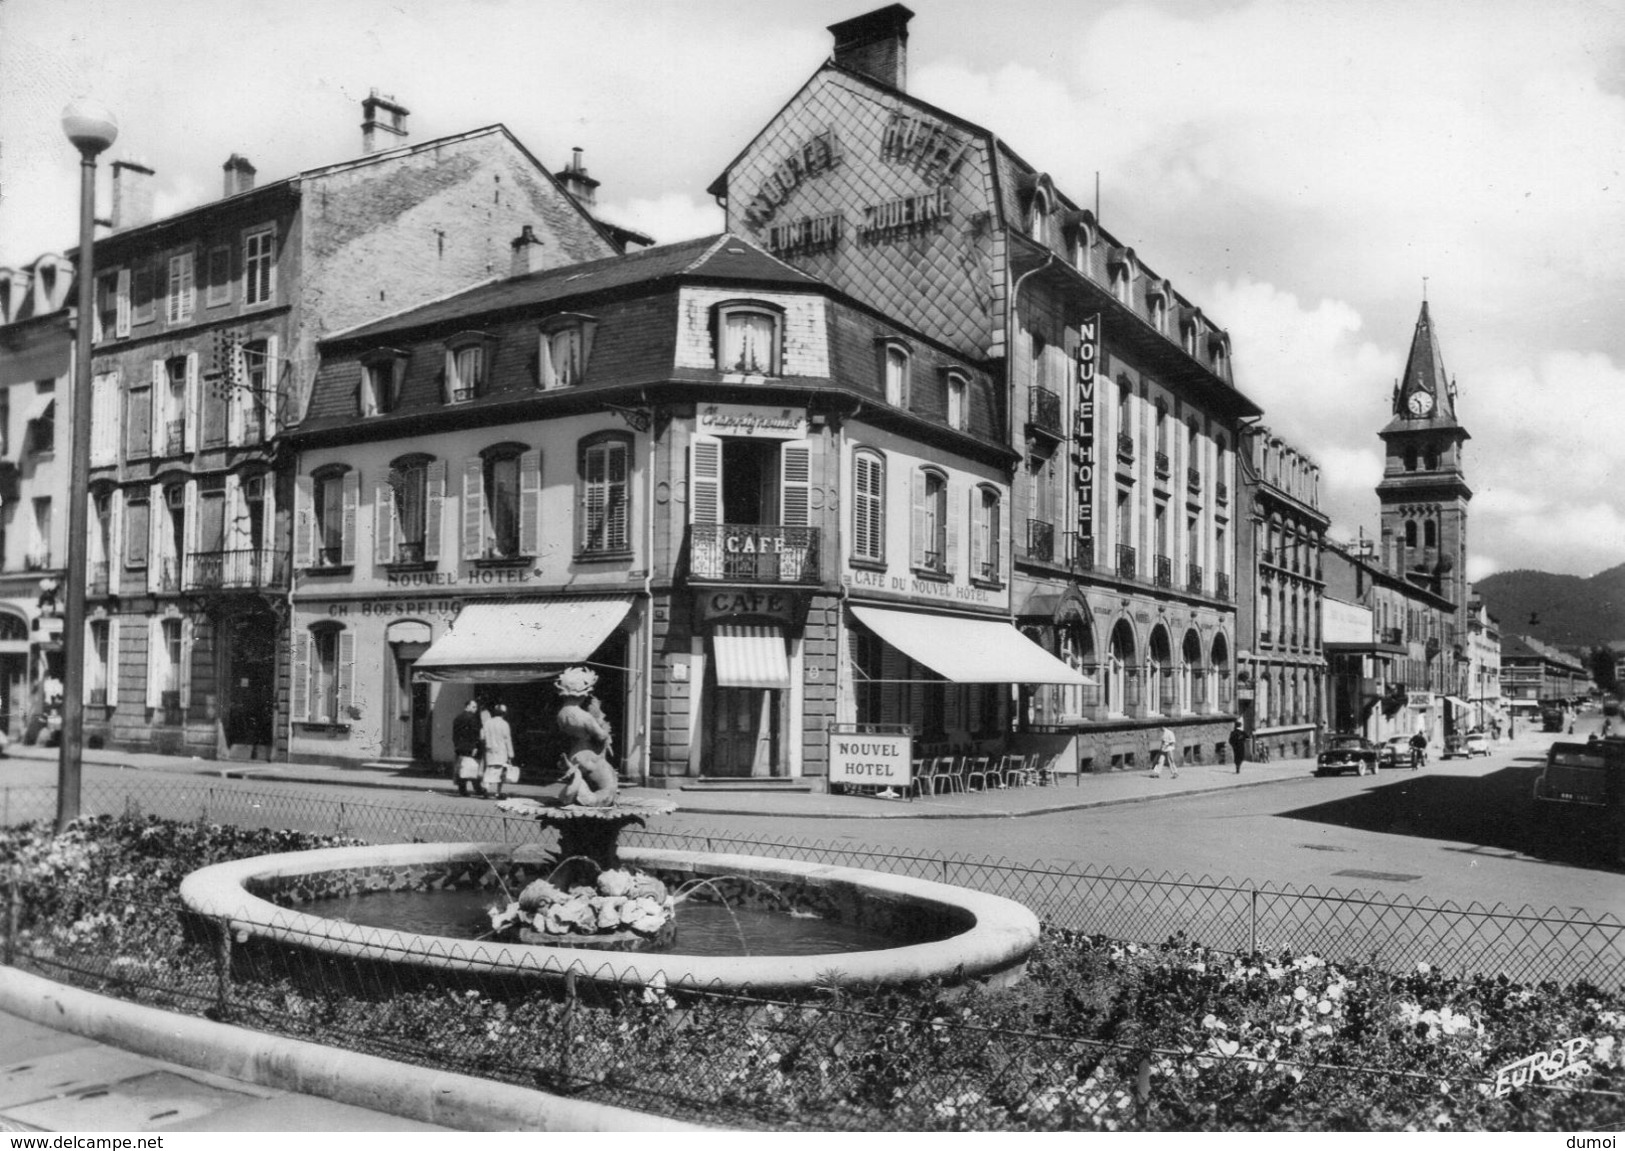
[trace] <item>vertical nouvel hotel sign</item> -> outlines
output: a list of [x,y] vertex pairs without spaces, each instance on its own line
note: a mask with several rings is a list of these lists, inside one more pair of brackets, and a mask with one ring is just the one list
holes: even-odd
[[1074,471],[1077,494],[1077,556],[1093,557],[1095,446],[1095,403],[1100,351],[1100,314],[1080,322],[1077,353],[1074,413]]

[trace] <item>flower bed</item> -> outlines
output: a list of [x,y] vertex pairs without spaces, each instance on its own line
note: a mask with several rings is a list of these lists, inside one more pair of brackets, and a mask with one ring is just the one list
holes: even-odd
[[[1423,965],[1399,974],[1310,955],[1227,956],[1178,938],[1150,947],[1048,931],[1030,960],[1026,982],[1001,990],[869,990],[844,986],[835,971],[821,1000],[791,1005],[737,996],[672,993],[657,985],[586,1002],[538,990],[443,983],[317,991],[271,971],[232,972],[229,1004],[212,998],[221,982],[218,950],[187,941],[173,895],[182,876],[206,864],[260,854],[345,844],[336,838],[128,818],[87,820],[59,837],[43,825],[0,831],[0,859],[20,889],[17,963],[101,990],[190,1010],[224,1011],[236,1022],[353,1048],[692,1118],[785,1128],[1039,1130],[1597,1129],[1617,1127],[1625,1116],[1625,999],[1617,989],[1458,978]],[[1497,1073],[1514,1063],[1567,1045],[1586,1067],[1498,1094]]]

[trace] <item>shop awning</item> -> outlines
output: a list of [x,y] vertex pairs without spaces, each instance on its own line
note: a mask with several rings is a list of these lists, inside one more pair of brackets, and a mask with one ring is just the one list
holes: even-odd
[[790,687],[790,675],[784,637],[780,628],[774,626],[720,625],[713,630],[712,642],[715,664],[716,683],[723,687],[768,688],[782,689]]
[[513,682],[552,678],[567,665],[585,662],[626,617],[633,601],[628,597],[597,597],[528,602],[470,603],[461,610],[450,628],[413,664],[414,678],[419,680]]
[[1007,622],[899,611],[855,605],[851,608],[855,617],[888,644],[948,680],[959,683],[1044,683],[1077,686],[1093,684],[1093,680],[1048,653]]
[[1455,707],[1463,709],[1469,709],[1472,705],[1467,701],[1458,697],[1447,695],[1445,698],[1448,703]]

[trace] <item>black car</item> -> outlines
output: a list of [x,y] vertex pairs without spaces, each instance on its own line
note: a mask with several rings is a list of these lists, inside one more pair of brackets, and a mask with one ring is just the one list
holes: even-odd
[[1378,748],[1369,740],[1359,735],[1333,735],[1328,741],[1325,748],[1318,757],[1316,775],[1324,775],[1352,771],[1358,775],[1377,774]]

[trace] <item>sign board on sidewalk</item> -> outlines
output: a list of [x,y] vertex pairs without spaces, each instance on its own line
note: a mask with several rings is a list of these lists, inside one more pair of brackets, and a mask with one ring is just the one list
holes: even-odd
[[831,731],[829,735],[829,782],[904,790],[912,783],[912,734],[907,732],[890,734],[858,733]]

